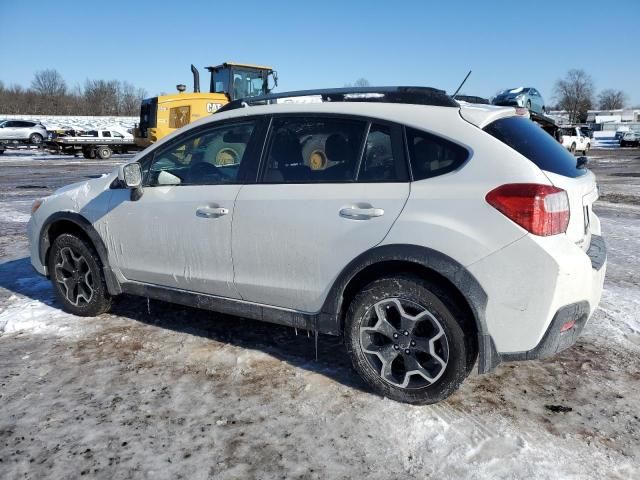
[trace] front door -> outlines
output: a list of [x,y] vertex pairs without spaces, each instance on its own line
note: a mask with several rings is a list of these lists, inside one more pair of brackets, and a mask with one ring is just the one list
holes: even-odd
[[264,162],[262,177],[259,184],[243,186],[236,202],[233,223],[233,251],[236,288],[245,300],[307,312],[318,312],[334,280],[350,261],[382,241],[401,211],[409,194],[408,176],[403,153],[400,126],[379,124],[357,119],[329,117],[280,117],[274,119]]
[[240,188],[243,169],[253,160],[249,145],[256,126],[253,120],[219,126],[213,124],[208,127],[190,131],[152,153],[153,158],[146,158],[141,161],[145,178],[142,197],[131,201],[129,190],[115,190],[112,196],[108,215],[102,221],[110,260],[128,280],[233,298],[239,298],[233,284],[233,266],[231,254],[231,227],[235,200]]
[[14,121],[5,121],[0,130],[0,138],[5,139],[17,139],[19,138],[18,134],[18,130],[15,126],[16,122]]

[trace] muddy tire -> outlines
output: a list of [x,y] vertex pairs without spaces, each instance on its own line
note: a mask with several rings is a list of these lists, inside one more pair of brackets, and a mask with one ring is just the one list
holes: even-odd
[[101,146],[96,149],[96,153],[98,157],[99,158],[104,160],[109,159],[112,155],[112,151],[109,147],[105,146]]
[[92,245],[85,240],[70,234],[61,234],[54,241],[49,254],[48,268],[56,299],[62,306],[65,311],[80,316],[95,316],[108,311],[111,306],[111,298],[107,290],[100,259]]
[[454,392],[468,375],[475,360],[473,340],[465,337],[462,320],[451,307],[454,303],[442,289],[418,277],[407,275],[398,275],[377,280],[364,287],[354,298],[350,304],[345,321],[345,342],[355,370],[376,393],[397,401],[414,404],[432,404],[445,399]]

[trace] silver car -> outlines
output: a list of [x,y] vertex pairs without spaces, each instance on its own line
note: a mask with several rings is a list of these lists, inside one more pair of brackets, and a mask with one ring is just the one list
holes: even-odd
[[32,144],[39,145],[47,138],[48,134],[46,129],[43,125],[36,121],[18,120],[2,120],[0,123],[0,140],[12,140],[27,141]]
[[543,98],[539,92],[534,88],[530,87],[519,87],[502,91],[494,98],[492,102],[495,105],[523,107],[531,111],[542,114],[546,113],[546,109]]

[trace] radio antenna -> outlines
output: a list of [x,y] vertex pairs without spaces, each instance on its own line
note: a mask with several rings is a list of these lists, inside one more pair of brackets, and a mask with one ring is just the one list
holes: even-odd
[[467,74],[464,79],[455,92],[452,96],[452,99],[456,100],[455,99],[455,98],[465,83],[472,72],[471,69]]

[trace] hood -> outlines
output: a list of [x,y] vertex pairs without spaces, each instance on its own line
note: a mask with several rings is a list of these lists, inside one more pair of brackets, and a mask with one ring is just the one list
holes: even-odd
[[95,178],[70,184],[62,187],[54,191],[51,195],[57,195],[70,192],[77,189],[91,187],[95,186],[96,187],[101,186],[106,183],[111,183],[117,175],[117,168],[110,173],[101,175],[100,177]]

